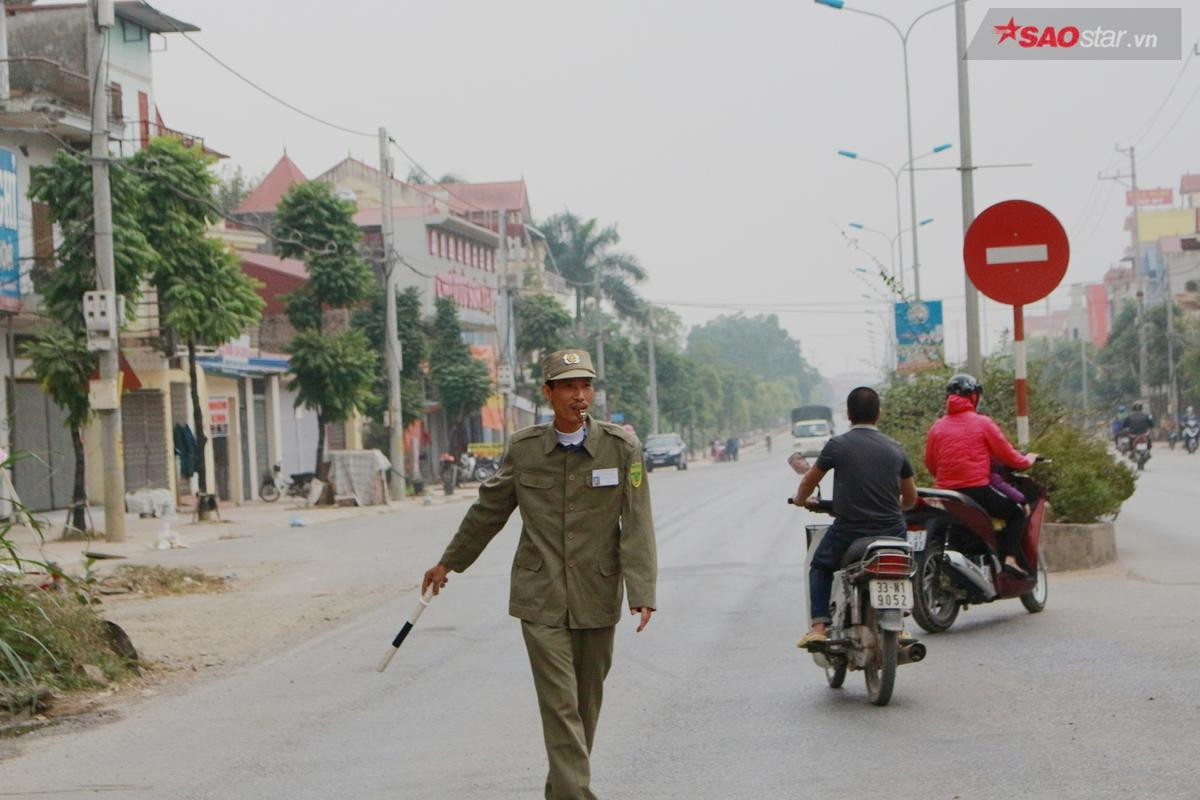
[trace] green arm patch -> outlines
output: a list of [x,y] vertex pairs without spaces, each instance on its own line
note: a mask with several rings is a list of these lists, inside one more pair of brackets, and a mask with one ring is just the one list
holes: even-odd
[[636,462],[629,467],[629,475],[631,483],[634,488],[640,488],[643,480],[643,464],[640,462]]

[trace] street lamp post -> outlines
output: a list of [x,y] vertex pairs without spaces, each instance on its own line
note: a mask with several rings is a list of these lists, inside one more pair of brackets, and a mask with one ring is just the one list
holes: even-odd
[[[897,237],[900,241],[897,247],[899,254],[899,282],[902,293],[904,288],[904,266],[902,242],[902,210],[899,185],[900,177],[914,162],[949,149],[953,146],[947,143],[937,145],[929,151],[915,157],[911,157],[911,146],[909,160],[896,169],[886,163],[861,156],[856,151],[837,150],[839,156],[882,167],[893,177],[896,212],[896,223]],[[917,254],[916,233],[913,237],[914,247],[914,290],[919,300],[919,279],[917,269]],[[908,230],[913,230],[923,223],[917,223],[915,207],[915,195],[913,195],[912,224]],[[912,184],[912,174],[910,169],[910,187]]]
[[917,228],[917,211],[915,199],[915,176],[912,171],[912,163],[915,159],[913,151],[911,99],[909,72],[908,39],[913,27],[923,18],[937,11],[954,5],[955,0],[951,0],[928,10],[917,16],[904,32],[893,21],[885,16],[871,12],[845,6],[844,0],[815,0],[816,3],[838,10],[849,11],[881,20],[889,25],[896,33],[900,39],[902,47],[904,68],[908,162],[910,182],[910,200],[911,222],[913,229],[913,256],[914,290],[916,298],[920,300],[919,256]]
[[[902,228],[893,236],[883,231],[857,222],[849,222],[848,226],[855,229],[876,234],[885,238],[889,243],[889,253],[891,260],[891,270],[894,278],[898,277],[901,295],[903,292],[904,281],[902,264],[898,274],[896,268],[895,250],[903,250],[900,241],[903,234],[910,232],[912,228]],[[919,228],[931,223],[935,220],[931,217],[921,220],[918,224]]]

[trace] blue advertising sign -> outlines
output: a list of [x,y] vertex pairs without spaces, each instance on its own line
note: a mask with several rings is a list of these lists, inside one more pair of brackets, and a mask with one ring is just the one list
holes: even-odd
[[896,303],[894,308],[897,349],[897,371],[904,374],[942,365],[944,361],[944,334],[942,301],[929,301],[915,301],[907,303]]
[[19,311],[20,305],[19,199],[17,176],[17,159],[12,151],[0,147],[0,311]]

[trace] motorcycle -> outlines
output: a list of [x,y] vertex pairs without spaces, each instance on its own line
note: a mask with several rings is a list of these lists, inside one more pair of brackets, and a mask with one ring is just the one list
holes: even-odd
[[1194,454],[1200,444],[1200,421],[1194,420],[1190,420],[1184,423],[1182,430],[1181,435],[1185,450],[1190,454]]
[[473,452],[468,451],[461,454],[459,458],[456,479],[457,485],[461,486],[469,481],[484,482],[493,476],[498,470],[498,466],[495,460],[489,457],[477,456]]
[[1150,459],[1150,438],[1148,433],[1142,433],[1134,437],[1130,457],[1136,463],[1137,471],[1143,471],[1146,462]]
[[1132,438],[1130,435],[1122,433],[1117,436],[1116,441],[1116,446],[1119,453],[1126,456],[1130,456],[1132,449]]
[[[1027,475],[1013,474],[1005,478],[1030,500],[1030,513],[1019,547],[1026,564],[1036,565],[1031,576],[1024,578],[1003,571],[997,549],[996,532],[1002,525],[972,499],[954,490],[918,488],[918,505],[906,513],[907,537],[915,554],[915,598],[912,617],[921,628],[930,633],[942,632],[950,628],[960,612],[971,605],[1018,597],[1028,612],[1037,613],[1044,609],[1048,595],[1047,568],[1040,544],[1041,529],[1046,511],[1046,494],[1037,482]],[[1051,463],[1039,457],[1039,462]]]
[[[897,665],[920,662],[926,655],[925,645],[913,638],[902,639],[905,613],[913,607],[914,592],[912,578],[915,568],[911,546],[906,540],[893,537],[865,537],[855,541],[847,551],[833,577],[827,641],[811,642],[807,648],[817,666],[822,667],[830,688],[841,688],[848,670],[863,670],[870,703],[879,706],[887,705],[893,694]],[[807,525],[806,530],[809,562],[829,525]],[[810,510],[832,514],[832,501],[819,500],[807,506]]]
[[263,501],[269,503],[277,501],[281,495],[281,487],[285,490],[287,495],[291,497],[307,497],[312,480],[317,476],[315,472],[305,472],[290,474],[290,481],[281,485],[280,479],[281,465],[277,463],[272,468],[271,472],[264,474],[261,480],[258,495]]
[[475,456],[475,463],[472,472],[472,476],[474,480],[482,483],[488,480],[497,473],[499,469],[499,465],[496,459],[486,456]]

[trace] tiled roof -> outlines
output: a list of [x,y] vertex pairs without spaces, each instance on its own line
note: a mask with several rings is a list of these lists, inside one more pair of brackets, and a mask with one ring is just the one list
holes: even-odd
[[240,214],[263,213],[270,213],[274,212],[280,200],[293,185],[307,181],[306,177],[285,153],[254,190],[249,193],[235,212]]
[[455,211],[466,212],[482,210],[493,211],[504,209],[512,211],[522,211],[528,208],[528,197],[525,181],[515,181],[484,183],[451,183],[428,186],[434,192],[441,189],[447,193],[446,201]]
[[1200,193],[1200,174],[1187,174],[1182,176],[1181,180],[1180,189],[1180,194]]
[[237,256],[245,263],[304,280],[308,277],[306,266],[301,260],[283,258],[268,254],[249,251],[238,251]]

